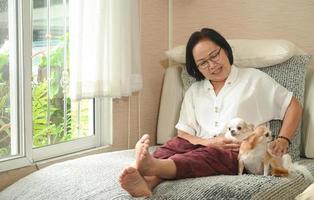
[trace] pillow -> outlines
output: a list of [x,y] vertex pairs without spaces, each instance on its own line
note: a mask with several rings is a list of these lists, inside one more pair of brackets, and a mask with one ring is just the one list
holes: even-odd
[[314,69],[313,67],[309,67],[306,74],[305,90],[305,94],[304,99],[305,99],[303,113],[303,117],[302,130],[306,133],[302,135],[302,142],[301,140],[302,148],[302,153],[304,153],[304,156],[308,158],[314,158],[314,125],[313,121],[314,117],[314,106],[313,102],[314,96]]
[[298,200],[309,200],[314,199],[314,183],[312,184],[305,190],[294,199]]
[[[234,60],[234,64],[239,67],[254,67],[254,68],[270,66],[281,63],[287,60],[293,56],[297,51],[297,50],[294,44],[288,41],[284,40],[253,40],[237,39],[235,40],[228,40],[229,43],[233,51]],[[182,45],[166,51],[166,55],[172,60],[179,63],[185,63],[185,51],[186,45]]]
[[[299,102],[303,105],[304,101],[304,94],[305,76],[307,63],[310,61],[310,56],[306,55],[298,55],[292,57],[288,60],[286,62],[267,67],[259,68],[259,70],[263,71],[269,75],[280,84],[289,90],[293,92],[293,94]],[[296,131],[296,135],[292,141],[292,145],[289,148],[289,152],[293,160],[300,160],[301,132],[301,127],[299,126]],[[182,78],[184,92],[189,88],[191,84],[195,82],[195,79],[189,75],[184,66],[181,75],[181,80]],[[282,124],[282,120],[271,120],[270,125],[271,130],[274,134],[278,134]]]
[[182,68],[180,67],[168,67],[165,72],[160,102],[158,119],[157,128],[157,144],[163,144],[170,139],[176,135],[175,125],[177,122],[180,114],[180,110],[183,97],[182,84],[180,77],[181,72]]

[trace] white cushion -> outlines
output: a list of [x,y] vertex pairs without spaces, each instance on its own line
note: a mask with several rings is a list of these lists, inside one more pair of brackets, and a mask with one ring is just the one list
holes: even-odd
[[298,195],[295,199],[296,200],[313,200],[314,198],[314,183],[312,184],[302,193]]
[[[294,44],[288,41],[284,40],[257,40],[237,39],[232,40],[227,40],[232,48],[233,52],[234,60],[234,64],[239,67],[252,67],[256,68],[269,66],[281,63],[287,60],[293,56],[297,52],[296,48]],[[185,63],[185,51],[186,47],[185,45],[181,45],[167,51],[166,54],[170,59],[179,63]]]
[[305,102],[303,110],[303,129],[304,133],[302,136],[302,143],[303,143],[302,147],[305,157],[310,158],[314,158],[314,125],[313,121],[314,117],[314,106],[313,102],[314,96],[314,68],[313,67],[309,68],[308,68],[306,77],[305,86],[305,92],[304,99],[305,97]]
[[183,88],[180,73],[181,75],[181,68],[172,66],[167,68],[165,72],[161,97],[159,112],[157,130],[157,144],[163,144],[170,139],[175,136],[177,132],[175,128],[175,124],[177,123],[179,117],[181,104],[183,97]]

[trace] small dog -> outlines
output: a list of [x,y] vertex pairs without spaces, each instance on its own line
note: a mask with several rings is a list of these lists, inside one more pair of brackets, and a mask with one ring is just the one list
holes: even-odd
[[236,141],[241,141],[249,136],[254,130],[254,125],[252,124],[246,123],[243,119],[239,118],[233,118],[227,125],[226,130],[224,136],[229,139]]
[[268,149],[268,144],[272,139],[271,133],[269,129],[265,126],[258,126],[253,132],[252,134],[245,139],[243,141],[241,144],[238,157],[239,163],[239,170],[238,175],[242,175],[244,168],[248,171],[253,174],[260,175],[262,174],[266,176],[269,175],[269,167],[271,166],[273,176],[288,176],[289,174],[288,170],[282,166],[282,158],[279,158],[271,154]]

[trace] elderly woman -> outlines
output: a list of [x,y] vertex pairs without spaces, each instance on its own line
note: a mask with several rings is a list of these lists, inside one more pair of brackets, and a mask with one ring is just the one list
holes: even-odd
[[194,32],[190,37],[186,49],[186,71],[197,80],[187,91],[183,101],[179,120],[177,124],[178,136],[170,140],[151,155],[148,151],[150,144],[149,136],[145,135],[138,141],[135,147],[136,155],[136,162],[124,169],[119,178],[122,187],[134,197],[151,196],[153,188],[164,180],[209,176],[222,174],[231,175],[236,175],[238,171],[238,162],[237,157],[240,144],[221,136],[217,136],[223,129],[228,121],[234,118],[239,117],[256,126],[277,119],[284,120],[279,135],[273,143],[271,149],[273,153],[280,156],[287,152],[288,146],[293,137],[301,116],[302,109],[300,105],[290,92],[266,74],[253,68],[238,68],[233,65],[233,57],[232,50],[226,39],[213,29],[205,28],[200,31]]

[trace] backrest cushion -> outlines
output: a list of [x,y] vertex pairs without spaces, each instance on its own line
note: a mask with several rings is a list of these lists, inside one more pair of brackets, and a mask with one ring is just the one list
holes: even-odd
[[[294,44],[286,40],[267,39],[263,40],[236,39],[232,39],[228,41],[233,51],[234,64],[239,67],[252,67],[256,68],[261,67],[270,66],[281,63],[287,60],[297,53],[297,49]],[[185,63],[185,55],[186,45],[181,45],[166,51],[167,56],[173,61],[183,64]]]

